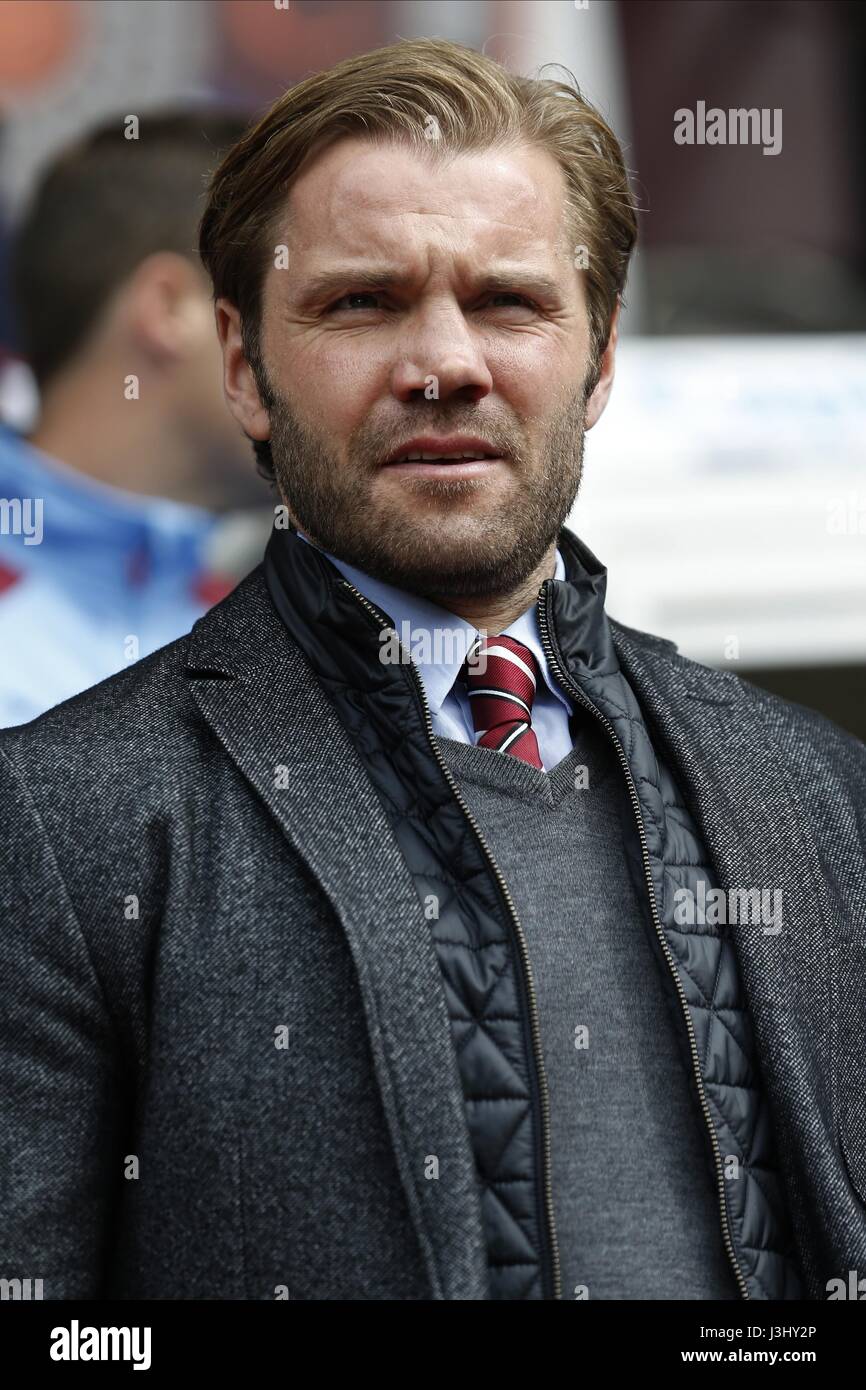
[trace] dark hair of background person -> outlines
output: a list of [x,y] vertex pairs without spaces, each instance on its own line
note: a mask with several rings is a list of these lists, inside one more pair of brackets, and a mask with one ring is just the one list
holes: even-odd
[[229,147],[243,135],[250,118],[241,112],[201,106],[141,113],[137,139],[126,138],[128,117],[119,114],[102,122],[47,164],[37,181],[29,205],[14,234],[10,260],[10,289],[13,303],[16,347],[31,367],[40,390],[74,357],[111,297],[149,254],[172,250],[198,263],[197,230],[210,173]]

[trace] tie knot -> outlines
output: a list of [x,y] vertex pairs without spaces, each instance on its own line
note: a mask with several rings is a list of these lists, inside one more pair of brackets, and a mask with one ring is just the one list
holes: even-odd
[[511,636],[499,635],[494,637],[479,638],[470,650],[463,668],[470,694],[478,695],[487,690],[517,700],[526,707],[526,714],[530,715],[538,677],[538,666],[535,656],[528,647]]

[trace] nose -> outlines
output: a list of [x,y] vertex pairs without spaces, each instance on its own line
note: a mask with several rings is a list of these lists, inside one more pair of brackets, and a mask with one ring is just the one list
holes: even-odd
[[435,305],[430,303],[407,317],[405,328],[397,347],[397,357],[392,372],[391,383],[393,395],[403,403],[419,400],[462,400],[473,404],[489,393],[493,385],[478,336],[474,335],[459,305],[453,300],[440,300]]

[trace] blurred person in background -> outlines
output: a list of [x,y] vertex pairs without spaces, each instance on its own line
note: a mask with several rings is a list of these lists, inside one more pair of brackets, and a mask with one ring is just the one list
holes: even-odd
[[137,130],[128,116],[109,119],[56,157],[43,174],[12,242],[11,279],[20,350],[33,371],[42,403],[38,423],[27,439],[0,425],[0,725],[20,724],[182,634],[260,558],[269,523],[268,492],[250,460],[249,449],[224,402],[208,279],[196,258],[196,228],[208,171],[246,128],[242,116],[209,108],[143,114]]

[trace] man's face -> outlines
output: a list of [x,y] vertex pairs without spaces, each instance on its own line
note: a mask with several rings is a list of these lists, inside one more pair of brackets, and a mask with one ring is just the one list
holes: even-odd
[[[278,485],[296,524],[325,550],[390,583],[435,598],[511,593],[546,560],[577,495],[585,430],[604,406],[605,388],[586,407],[584,386],[590,367],[590,334],[582,283],[566,231],[563,172],[549,154],[533,147],[466,153],[440,165],[397,144],[379,147],[347,137],[316,158],[291,189],[286,220],[274,240],[288,246],[288,268],[271,267],[265,279],[260,344],[270,397],[267,421]],[[397,455],[440,452],[488,455],[482,462],[391,462]]]

